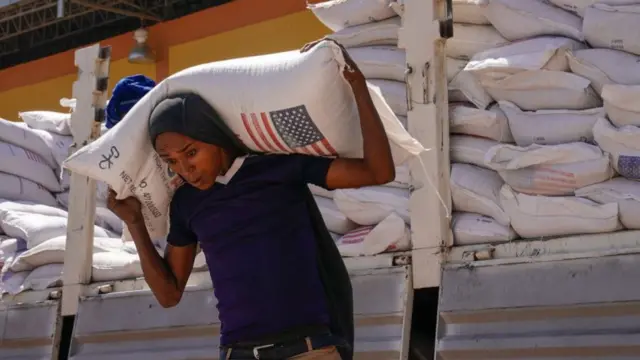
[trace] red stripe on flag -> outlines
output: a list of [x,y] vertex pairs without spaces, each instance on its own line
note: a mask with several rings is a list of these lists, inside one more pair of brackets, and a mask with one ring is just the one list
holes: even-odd
[[373,226],[368,226],[366,227],[362,227],[351,231],[346,234],[340,239],[345,240],[346,240],[354,238],[363,237],[363,238],[371,232],[373,228]]
[[269,142],[261,128],[257,117],[255,113],[251,113],[251,118],[254,128],[258,134],[261,139],[267,147],[267,148],[273,152],[277,151],[276,150],[274,146]]
[[246,114],[242,113],[241,116],[243,124],[246,130],[256,147],[262,151],[266,152],[267,150],[259,143],[252,130],[247,117]]
[[325,154],[324,150],[320,148],[321,147],[316,144],[318,143],[313,143],[312,145],[311,143],[311,147],[317,154],[318,155],[323,156],[328,154]]
[[309,155],[314,155],[310,150],[305,147],[298,147],[300,148],[296,148],[295,151],[301,153]]
[[266,114],[264,113],[260,113],[261,118],[265,128],[269,136],[275,144],[280,150],[284,152],[288,152],[290,151],[281,144],[277,136],[271,127],[270,122]]
[[323,138],[321,141],[322,145],[328,150],[329,154],[334,156],[338,154],[337,153],[335,149],[334,149],[326,138]]

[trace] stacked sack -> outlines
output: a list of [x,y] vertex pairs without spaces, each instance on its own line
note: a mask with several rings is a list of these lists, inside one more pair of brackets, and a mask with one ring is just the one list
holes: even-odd
[[[398,41],[398,33],[401,23],[400,18],[391,6],[395,3],[390,0],[365,2],[334,0],[308,5],[321,22],[335,32],[328,36],[343,45],[363,73],[368,82],[379,88],[381,93],[391,109],[406,129],[407,101],[405,78],[405,51],[397,47]],[[332,232],[342,256],[361,256],[372,255],[388,251],[408,250],[410,246],[409,214],[410,178],[408,166],[396,167],[396,178],[394,182],[381,186],[331,191],[327,191],[314,186],[310,186],[328,228]]]
[[[30,111],[19,113],[22,123],[0,120],[0,184],[0,261],[2,269],[0,283],[0,292],[14,294],[30,289],[41,290],[61,283],[66,241],[68,215],[69,173],[60,171],[62,162],[67,156],[73,141],[69,126],[70,114],[47,111]],[[106,189],[103,184],[98,192],[98,204],[94,233],[93,270],[92,277],[94,281],[107,281],[138,277],[142,274],[135,248],[124,244],[120,238],[123,226],[121,221],[106,208]]]
[[[625,149],[621,137],[638,129],[634,127],[615,127],[605,119],[605,113],[618,119],[618,125],[631,121],[638,114],[629,108],[630,98],[638,94],[635,85],[640,84],[638,57],[640,40],[626,34],[640,27],[640,1],[635,1],[636,5],[611,5],[617,2],[634,3],[628,0],[607,0],[608,5],[597,4],[598,1],[568,0],[492,0],[482,3],[476,1],[476,14],[483,14],[489,22],[510,44],[475,53],[461,73],[470,73],[490,98],[497,103],[485,111],[500,111],[508,125],[503,120],[492,123],[484,119],[471,121],[474,125],[489,124],[507,136],[500,139],[477,132],[459,131],[459,105],[453,104],[450,112],[452,133],[465,133],[452,136],[452,160],[486,168],[481,193],[469,186],[481,187],[478,180],[466,177],[481,174],[478,168],[472,175],[468,165],[464,166],[465,176],[461,165],[453,164],[451,185],[456,210],[471,211],[490,216],[502,225],[510,225],[520,237],[529,238],[611,232],[620,229],[619,214],[625,228],[636,228],[630,213],[622,215],[623,206],[634,206],[636,201],[631,194],[637,183],[618,178],[609,181],[616,172],[633,179],[633,159],[624,157],[633,151]],[[454,222],[454,235],[459,245],[510,240],[514,235],[482,239],[487,225],[477,225],[478,236],[470,236],[470,226],[460,230],[460,222]],[[487,139],[466,139],[467,135],[482,136]],[[497,172],[493,174],[490,181],[489,170]],[[489,144],[493,140],[503,144]],[[477,211],[480,206],[485,212]]]
[[480,243],[508,241],[518,237],[510,226],[510,219],[500,205],[499,193],[504,182],[497,172],[486,165],[484,159],[490,148],[501,143],[512,144],[514,140],[510,132],[506,116],[497,104],[492,104],[493,99],[481,84],[479,80],[471,70],[474,58],[478,55],[509,44],[509,40],[504,37],[490,24],[485,12],[488,5],[488,0],[453,0],[454,37],[446,41],[446,46],[450,128],[452,135],[450,141],[452,166],[450,178],[452,201],[454,211],[452,223],[455,245],[467,245]]
[[620,222],[626,229],[640,229],[640,152],[640,83],[640,39],[636,36],[640,30],[640,1],[622,0],[607,0],[582,8],[575,10],[584,16],[583,31],[585,38],[594,48],[574,54],[571,60],[571,67],[573,71],[591,80],[593,85],[600,93],[604,103],[605,116],[600,116],[593,128],[593,134],[596,142],[602,150],[610,154],[612,165],[619,176],[607,181],[582,188],[576,191],[576,195],[602,204],[617,203]]

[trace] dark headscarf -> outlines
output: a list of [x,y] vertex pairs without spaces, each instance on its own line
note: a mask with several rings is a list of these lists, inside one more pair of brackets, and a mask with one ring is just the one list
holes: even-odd
[[205,143],[215,145],[232,152],[246,153],[250,152],[237,138],[226,125],[218,113],[200,96],[192,93],[169,96],[157,104],[150,114],[149,125],[149,136],[153,146],[160,133],[175,132]]
[[[318,270],[322,281],[331,322],[330,329],[332,333],[346,341],[347,345],[339,347],[339,351],[343,360],[353,360],[354,329],[353,308],[353,299],[351,281],[346,268],[334,240],[327,229],[320,212],[310,191],[306,189],[305,200],[311,219],[313,230],[315,235],[318,260]],[[183,94],[169,97],[160,102],[152,111],[149,122],[149,135],[153,146],[159,134],[166,132],[175,132],[203,142],[219,146],[232,153],[239,154],[246,154],[252,152],[242,144],[224,122],[220,116],[206,101],[196,94]]]

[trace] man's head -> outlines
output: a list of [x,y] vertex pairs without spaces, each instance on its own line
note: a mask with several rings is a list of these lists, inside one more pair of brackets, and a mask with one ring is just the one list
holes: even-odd
[[169,167],[186,181],[196,188],[203,190],[210,188],[215,182],[217,177],[227,170],[234,157],[244,152],[242,147],[214,109],[198,95],[192,94],[170,96],[156,105],[151,114],[149,124],[149,134],[151,142],[159,156],[168,163]]
[[193,186],[201,190],[205,190],[211,187],[215,183],[216,179],[228,165],[230,158],[227,154],[221,147],[199,141],[177,132],[166,132],[159,135],[156,139],[154,148],[160,157],[167,163],[171,170],[178,174],[187,182]]

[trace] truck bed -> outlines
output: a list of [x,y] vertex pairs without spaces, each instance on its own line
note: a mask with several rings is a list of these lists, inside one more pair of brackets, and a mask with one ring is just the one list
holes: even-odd
[[[192,274],[181,303],[173,309],[161,308],[142,279],[88,285],[84,287],[72,333],[63,336],[71,336],[70,359],[176,359],[217,359],[219,327],[210,277],[207,271]],[[406,254],[383,254],[378,256],[344,259],[352,276],[356,318],[356,359],[369,360],[398,360],[407,356],[412,307],[411,260]],[[59,288],[46,291],[29,292],[5,299],[5,307],[1,308],[3,337],[0,343],[0,359],[51,359],[54,352],[53,339],[61,329],[56,319],[59,311]]]
[[630,284],[637,284],[640,273],[640,231],[623,231],[617,233],[577,236],[535,241],[520,241],[494,246],[487,245],[453,248],[448,255],[448,264],[444,268],[440,298],[437,359],[448,360],[489,359],[560,359],[567,360],[590,358],[602,360],[640,359],[640,288]]

